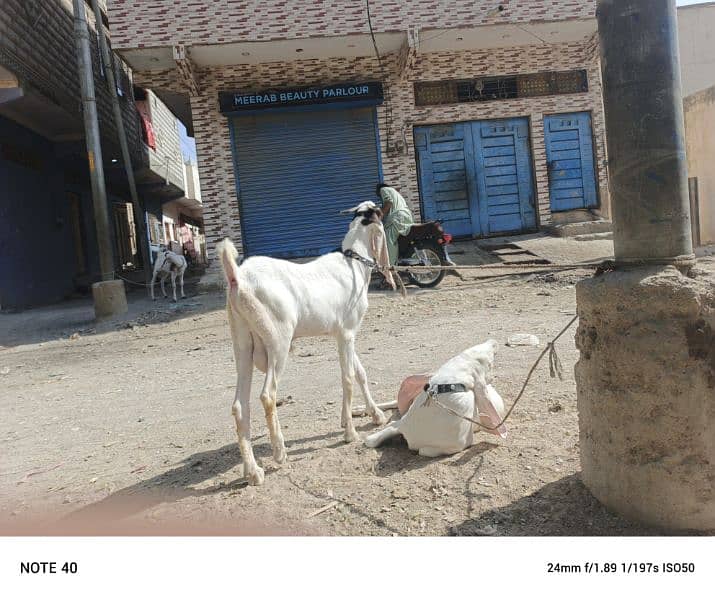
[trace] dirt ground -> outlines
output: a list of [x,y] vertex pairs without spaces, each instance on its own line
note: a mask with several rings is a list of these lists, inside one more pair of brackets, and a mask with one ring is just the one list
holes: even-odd
[[[551,379],[544,361],[510,420],[508,439],[478,433],[475,446],[454,456],[428,460],[409,451],[401,438],[374,451],[359,443],[345,445],[339,424],[341,389],[335,341],[317,338],[298,340],[279,389],[279,412],[290,461],[279,469],[273,461],[257,391],[260,373],[253,378],[253,447],[267,474],[264,487],[246,486],[230,410],[236,381],[222,292],[194,295],[175,306],[164,300],[151,304],[140,291],[130,294],[131,312],[120,320],[94,324],[90,302],[84,299],[20,313],[0,315],[0,444],[0,523],[5,532],[189,533],[260,533],[346,535],[635,535],[660,533],[628,522],[610,513],[590,495],[579,480],[579,447],[573,366],[578,357],[572,328],[558,345],[566,380]],[[377,402],[392,400],[403,377],[432,369],[465,348],[493,337],[500,345],[495,364],[495,385],[508,404],[516,396],[530,366],[546,343],[575,315],[575,283],[592,272],[584,269],[557,274],[514,275],[499,271],[487,279],[447,276],[438,289],[423,291],[410,287],[408,298],[374,291],[357,345]],[[494,250],[500,257],[464,243],[454,250],[457,263],[517,261],[537,256],[551,261],[604,259],[613,251],[610,241],[580,242],[533,236]],[[524,332],[538,335],[541,347],[506,347],[507,336]],[[362,434],[374,430],[367,417],[356,420]]]

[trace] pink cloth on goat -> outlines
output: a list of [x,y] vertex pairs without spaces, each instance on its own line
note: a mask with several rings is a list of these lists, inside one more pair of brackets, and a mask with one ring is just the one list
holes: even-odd
[[430,374],[408,376],[402,383],[398,392],[398,409],[401,415],[405,415],[409,409],[416,397],[424,390],[424,386],[428,383],[431,376]]

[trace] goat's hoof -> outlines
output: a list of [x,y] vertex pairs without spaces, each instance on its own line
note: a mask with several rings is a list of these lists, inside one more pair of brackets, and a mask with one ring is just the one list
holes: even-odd
[[365,446],[371,448],[375,448],[379,446],[379,438],[377,435],[373,434],[366,437],[364,441]]
[[352,429],[353,430],[346,430],[344,437],[345,442],[348,443],[353,443],[360,440],[360,438],[356,430]]
[[181,297],[182,299],[186,299],[187,297],[186,295],[182,295]]
[[378,408],[377,407],[375,411],[372,415],[372,423],[378,426],[384,425],[388,421],[383,411]]
[[254,486],[258,486],[263,485],[265,479],[264,470],[260,467],[256,467],[255,471],[247,476],[248,484]]
[[274,450],[273,455],[275,462],[279,464],[285,464],[287,461],[287,454],[285,448],[280,448],[278,451]]

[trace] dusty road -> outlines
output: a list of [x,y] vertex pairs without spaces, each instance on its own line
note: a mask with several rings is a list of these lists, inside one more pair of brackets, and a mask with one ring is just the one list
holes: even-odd
[[[278,469],[273,462],[254,377],[253,441],[256,453],[267,472],[263,488],[245,486],[230,409],[236,377],[221,293],[195,296],[173,308],[163,301],[153,305],[135,293],[127,319],[94,327],[86,301],[1,317],[0,387],[0,521],[5,531],[54,531],[58,523],[63,531],[156,532],[162,526],[186,531],[355,535],[609,535],[654,533],[615,517],[593,499],[580,482],[578,436],[573,366],[577,358],[572,329],[558,346],[567,376],[564,381],[550,378],[544,363],[510,421],[508,440],[479,433],[476,445],[459,455],[429,460],[411,453],[402,439],[376,450],[343,442],[339,425],[341,389],[335,342],[325,339],[298,339],[278,394],[287,401],[278,409],[289,453],[289,463]],[[575,313],[575,282],[591,273],[584,270],[555,275],[525,275],[481,280],[447,277],[436,291],[411,290],[407,299],[375,292],[357,344],[377,402],[391,400],[405,375],[430,370],[466,347],[493,337],[499,341],[495,385],[509,405],[543,344],[561,329]],[[537,334],[541,347],[505,347],[507,336],[520,332]],[[593,258],[608,252],[607,241],[578,247]],[[362,434],[374,429],[367,418],[357,420]],[[564,242],[551,248],[556,260]],[[550,241],[540,249],[548,254]]]

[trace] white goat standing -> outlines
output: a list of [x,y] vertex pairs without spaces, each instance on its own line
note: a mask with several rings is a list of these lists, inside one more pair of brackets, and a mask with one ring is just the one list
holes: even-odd
[[170,274],[173,290],[173,301],[177,302],[176,289],[176,279],[178,276],[180,283],[181,297],[186,298],[184,291],[184,274],[187,267],[187,260],[182,256],[169,250],[158,252],[154,265],[154,268],[151,283],[151,299],[156,301],[154,293],[154,285],[157,278],[160,278],[161,291],[164,297],[167,298],[164,285],[166,279]]
[[345,429],[344,440],[349,443],[359,439],[352,420],[353,382],[356,378],[374,424],[385,424],[385,416],[372,400],[365,371],[355,351],[355,337],[368,306],[367,292],[373,266],[380,268],[394,289],[394,282],[388,270],[389,260],[380,211],[373,202],[365,202],[348,211],[355,215],[342,244],[342,252],[330,253],[308,263],[301,264],[265,257],[250,257],[239,268],[236,263],[237,252],[230,240],[226,239],[217,248],[227,280],[227,310],[237,370],[237,384],[235,398],[232,406],[244,468],[244,474],[253,486],[264,482],[264,471],[256,464],[250,440],[250,390],[254,365],[266,375],[260,398],[265,412],[274,458],[279,463],[284,463],[287,457],[276,409],[278,381],[284,370],[293,339],[312,336],[331,336],[337,339],[343,394],[341,425]]
[[[491,384],[494,354],[498,344],[492,339],[484,343],[471,347],[443,364],[434,375],[411,376],[403,382],[398,403],[404,413],[402,417],[367,437],[365,442],[368,447],[377,447],[389,438],[401,434],[405,437],[411,450],[417,450],[421,456],[432,457],[460,452],[473,444],[473,423],[454,414],[432,401],[428,390],[435,394],[438,401],[458,414],[479,422],[487,428],[496,428],[505,413],[503,400]],[[486,429],[491,433],[505,438],[508,432],[503,424],[497,429]]]

